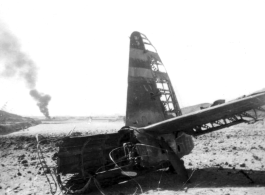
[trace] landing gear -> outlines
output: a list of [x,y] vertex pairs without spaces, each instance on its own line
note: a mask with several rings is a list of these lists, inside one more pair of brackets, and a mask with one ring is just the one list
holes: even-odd
[[184,161],[180,159],[168,144],[167,144],[162,138],[160,143],[163,150],[164,149],[166,152],[167,157],[175,171],[181,178],[182,181],[185,182],[188,180],[188,174],[186,169],[184,165]]
[[[168,173],[172,173],[172,174],[176,173],[176,172],[173,166],[172,165],[171,163],[167,171]],[[181,158],[180,160],[184,167],[184,162]]]

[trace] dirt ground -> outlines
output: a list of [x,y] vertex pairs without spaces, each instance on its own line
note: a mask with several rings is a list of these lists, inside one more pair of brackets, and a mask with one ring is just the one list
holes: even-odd
[[[191,154],[184,157],[185,164],[191,178],[191,183],[183,185],[179,180],[177,174],[172,174],[162,171],[157,171],[136,179],[104,189],[102,193],[109,195],[145,194],[166,195],[170,194],[183,195],[200,195],[211,194],[224,195],[243,194],[247,195],[254,194],[265,195],[265,127],[262,123],[253,125],[240,125],[209,134],[198,137],[194,139],[195,147]],[[24,133],[24,134],[0,136],[0,155],[1,159],[0,166],[0,194],[5,194],[9,195],[14,194],[24,195],[35,194],[51,194],[48,182],[37,158],[36,137],[31,134]],[[57,150],[53,141],[46,141],[42,146],[48,165],[56,166],[52,159],[53,154]],[[100,194],[99,190],[89,194]],[[53,137],[59,137],[63,135],[53,135]],[[52,137],[46,133],[47,134],[43,136]],[[59,189],[56,194],[60,194]]]

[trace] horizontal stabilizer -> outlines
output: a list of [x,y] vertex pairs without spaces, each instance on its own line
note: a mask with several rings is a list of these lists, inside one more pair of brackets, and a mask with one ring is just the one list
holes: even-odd
[[185,115],[170,119],[151,125],[141,128],[141,130],[154,133],[154,134],[159,135],[180,131],[182,131],[190,135],[200,135],[221,129],[244,122],[252,123],[265,118],[265,91],[264,90],[251,94],[247,96],[243,96],[235,100],[208,108],[195,112]]

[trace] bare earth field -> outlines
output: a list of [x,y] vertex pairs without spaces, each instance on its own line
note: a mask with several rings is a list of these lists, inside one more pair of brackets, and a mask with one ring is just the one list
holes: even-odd
[[[183,195],[202,195],[215,194],[219,195],[248,194],[254,194],[265,195],[265,127],[262,123],[251,125],[240,125],[206,135],[201,136],[195,139],[195,147],[190,155],[184,157],[185,165],[191,177],[191,183],[183,185],[178,179],[178,176],[164,171],[157,171],[136,179],[104,189],[102,193],[110,195],[144,194],[166,195],[170,194]],[[123,124],[122,122],[114,123],[106,122],[101,124],[91,123],[92,124],[74,121],[55,124],[44,124],[29,128],[29,129],[13,133],[4,136],[0,136],[0,194],[5,194],[9,195],[14,194],[51,194],[49,184],[41,167],[37,158],[36,140],[35,135],[40,134],[50,139],[43,143],[42,147],[48,164],[53,167],[55,164],[52,159],[53,154],[57,150],[54,142],[50,138],[58,138],[66,135],[72,128],[76,132],[80,132],[85,135],[104,133],[117,131]],[[100,194],[99,190],[89,194]],[[56,194],[60,194],[59,189]]]

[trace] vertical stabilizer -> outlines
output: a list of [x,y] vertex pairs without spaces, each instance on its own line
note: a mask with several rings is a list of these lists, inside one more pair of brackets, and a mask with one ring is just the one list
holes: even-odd
[[156,50],[146,36],[138,32],[132,32],[130,39],[129,67],[128,76],[127,103],[126,118],[126,125],[129,126],[141,127],[162,121],[166,119],[181,115],[181,111],[168,75],[164,66]]

